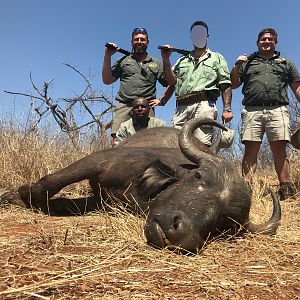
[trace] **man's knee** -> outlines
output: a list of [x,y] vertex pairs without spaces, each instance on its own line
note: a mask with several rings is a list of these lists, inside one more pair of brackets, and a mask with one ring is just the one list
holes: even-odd
[[111,133],[111,139],[110,143],[112,148],[114,148],[117,144],[117,140],[116,133]]

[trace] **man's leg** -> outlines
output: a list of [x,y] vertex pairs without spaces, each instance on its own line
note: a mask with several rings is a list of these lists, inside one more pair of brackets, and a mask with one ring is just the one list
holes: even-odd
[[257,159],[265,129],[263,125],[263,121],[265,112],[264,108],[256,106],[251,106],[243,108],[242,113],[241,112],[242,124],[241,139],[245,147],[244,156],[242,162],[242,174],[245,180],[251,185],[252,183],[252,178],[257,168]]
[[117,140],[116,133],[111,133],[111,142],[110,140],[111,146],[112,148],[116,146],[117,142]]
[[280,186],[278,192],[282,201],[283,200],[294,195],[296,191],[294,187],[290,181],[290,166],[288,158],[286,152],[286,145],[289,140],[290,142],[290,128],[289,115],[288,110],[286,106],[281,106],[277,107],[268,109],[268,116],[269,114],[267,129],[266,131],[270,145],[271,150],[273,154],[274,164],[277,175],[279,180]]
[[242,162],[242,174],[246,181],[250,183],[251,185],[252,181],[252,177],[255,172],[257,168],[257,158],[261,143],[262,142],[254,141],[244,141],[245,149],[244,156]]
[[122,123],[130,119],[131,118],[131,114],[132,108],[130,104],[119,103],[115,111],[115,115],[113,119],[113,122],[111,130],[111,144],[113,148],[116,144],[116,134],[121,124]]
[[273,155],[274,163],[276,172],[279,180],[280,186],[278,192],[280,196],[280,199],[283,200],[289,197],[294,195],[296,192],[295,188],[293,186],[290,181],[290,166],[288,158],[286,152],[286,144],[287,142],[283,140],[279,141],[276,141],[270,142],[270,147],[272,151]]
[[276,172],[280,183],[283,183],[290,182],[290,167],[286,152],[286,141],[272,141],[274,142],[270,142],[270,147],[272,151],[273,155],[274,163]]
[[189,120],[189,114],[190,116],[189,110],[190,110],[188,106],[186,105],[181,105],[177,107],[174,115],[172,118],[172,126],[178,129],[181,129],[184,124]]

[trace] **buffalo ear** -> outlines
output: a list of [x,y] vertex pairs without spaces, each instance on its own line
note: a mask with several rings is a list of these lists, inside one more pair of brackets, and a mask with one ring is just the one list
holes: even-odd
[[178,180],[175,176],[177,172],[171,167],[160,160],[156,160],[150,164],[145,170],[141,177],[139,186],[141,191],[152,199],[165,188],[169,185]]

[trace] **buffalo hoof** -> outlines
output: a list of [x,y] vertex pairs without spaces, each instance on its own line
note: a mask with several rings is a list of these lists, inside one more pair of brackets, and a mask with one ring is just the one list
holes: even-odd
[[27,184],[20,186],[18,190],[18,191],[20,195],[23,200],[28,200],[30,195],[30,186]]
[[0,192],[0,207],[6,207],[10,205],[18,206],[21,207],[25,208],[27,207],[25,203],[22,200],[19,193],[17,192],[7,191],[5,192]]
[[31,188],[29,184],[26,184],[19,187],[18,191],[23,202],[25,203],[26,207],[31,208],[35,208],[40,209],[40,205],[39,205],[34,198],[33,196],[32,198]]

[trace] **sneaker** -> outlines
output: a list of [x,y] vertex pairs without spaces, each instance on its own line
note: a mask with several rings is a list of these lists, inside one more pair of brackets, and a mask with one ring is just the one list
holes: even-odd
[[296,190],[295,190],[294,186],[289,183],[281,185],[278,191],[279,197],[280,195],[280,200],[284,200],[293,196],[296,194]]

